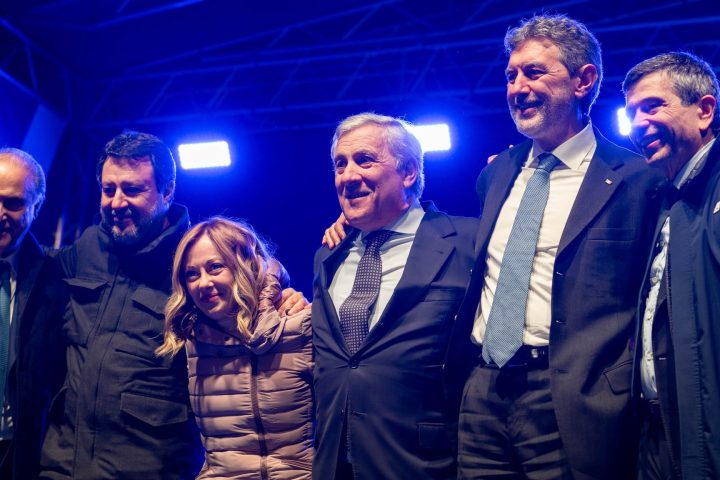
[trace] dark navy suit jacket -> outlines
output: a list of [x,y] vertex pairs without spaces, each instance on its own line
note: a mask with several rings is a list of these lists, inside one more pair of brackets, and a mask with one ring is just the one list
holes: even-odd
[[455,478],[456,436],[457,412],[449,412],[442,386],[443,363],[456,311],[465,293],[474,256],[474,240],[477,230],[477,219],[447,216],[429,205],[415,238],[402,276],[383,314],[356,354],[349,355],[340,329],[335,307],[328,292],[333,276],[358,232],[353,230],[340,246],[331,251],[324,247],[316,253],[312,320],[316,353],[314,382],[317,418],[316,453],[312,476],[317,479],[333,478],[342,438],[344,420],[348,418],[349,446],[357,480],[396,479],[426,479]]
[[[637,428],[630,402],[632,357],[631,340],[633,336],[636,304],[659,204],[657,190],[664,180],[660,173],[648,168],[641,157],[606,140],[596,130],[597,146],[563,231],[554,265],[549,353],[552,398],[562,441],[575,479],[618,479],[634,477],[637,452]],[[469,340],[484,278],[488,244],[500,211],[529,153],[532,143],[527,141],[502,153],[480,173],[476,188],[483,208],[477,242],[477,258],[467,296],[461,308],[449,353],[447,381],[457,383],[468,376],[478,352]]]

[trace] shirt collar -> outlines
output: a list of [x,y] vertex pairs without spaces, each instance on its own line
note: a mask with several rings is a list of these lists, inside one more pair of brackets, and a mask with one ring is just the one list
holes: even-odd
[[[422,207],[417,199],[414,199],[409,208],[394,221],[381,228],[381,229],[403,234],[414,234],[418,229],[425,213]],[[371,232],[363,233],[358,237],[363,242],[366,235]]]
[[[590,120],[582,130],[550,152],[562,162],[566,167],[574,170],[578,170],[585,159],[588,159],[590,153],[597,143]],[[528,163],[529,165],[537,161],[537,157],[541,154],[546,152],[535,142],[533,142]]]
[[706,161],[709,152],[716,140],[715,138],[709,142],[698,150],[688,162],[681,169],[673,182],[674,186],[679,189],[690,180],[697,176],[702,169]]
[[11,277],[16,279],[17,275],[17,268],[20,246],[16,247],[11,253],[4,257],[0,257],[0,262],[4,262],[10,265],[10,269]]

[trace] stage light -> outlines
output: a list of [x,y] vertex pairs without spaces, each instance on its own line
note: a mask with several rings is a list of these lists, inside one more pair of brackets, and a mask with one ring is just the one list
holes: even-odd
[[620,134],[626,136],[630,135],[631,129],[631,122],[627,115],[624,106],[617,109],[618,130]]
[[226,167],[231,164],[231,160],[227,142],[223,141],[216,141],[212,142],[187,144],[178,145],[179,159],[181,167],[186,170],[191,169]]
[[414,125],[410,127],[410,130],[418,139],[424,152],[437,151],[448,151],[451,147],[451,142],[448,124],[433,124],[431,125]]

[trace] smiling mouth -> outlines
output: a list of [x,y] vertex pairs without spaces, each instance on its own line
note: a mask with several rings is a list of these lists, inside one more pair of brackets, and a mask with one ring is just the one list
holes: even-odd
[[201,297],[201,301],[204,303],[213,303],[218,300],[220,299],[220,295],[221,294],[217,293],[216,294],[212,294],[207,296]]
[[649,135],[641,139],[640,145],[643,150],[652,149],[657,148],[660,143],[660,137],[657,135]]
[[371,193],[369,192],[353,192],[351,193],[345,193],[344,197],[349,200],[352,200],[365,197],[369,195]]
[[514,107],[522,113],[526,113],[528,109],[529,110],[535,108],[535,109],[539,108],[542,104],[542,102],[537,101],[533,102],[530,102],[516,103]]

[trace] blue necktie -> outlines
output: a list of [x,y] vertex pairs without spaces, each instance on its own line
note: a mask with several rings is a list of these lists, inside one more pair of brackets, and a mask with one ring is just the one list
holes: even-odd
[[8,372],[9,340],[10,314],[10,278],[9,263],[0,260],[0,410],[2,410],[2,406],[5,395],[5,389]]
[[488,317],[482,352],[483,359],[488,363],[492,361],[500,367],[504,366],[513,356],[522,345],[522,340],[524,327],[530,276],[537,245],[538,235],[549,193],[549,179],[550,173],[560,161],[553,154],[543,153],[538,157],[539,165],[529,180],[519,206],[502,260],[497,287],[490,313]]
[[369,318],[371,310],[379,295],[382,272],[380,253],[380,247],[394,232],[387,230],[378,230],[368,234],[365,239],[366,245],[365,250],[360,260],[350,296],[344,301],[339,310],[340,327],[351,355],[359,349],[368,333]]

